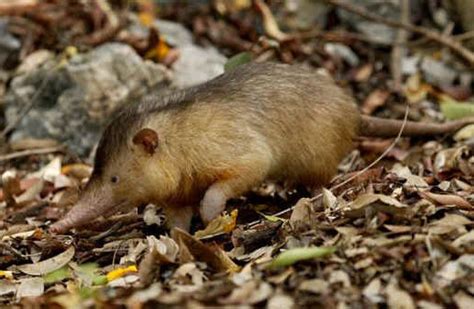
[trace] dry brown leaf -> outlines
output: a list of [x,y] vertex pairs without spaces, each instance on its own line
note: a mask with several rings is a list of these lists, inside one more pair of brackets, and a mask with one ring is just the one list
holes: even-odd
[[469,309],[474,308],[474,297],[469,295],[462,291],[456,293],[453,298],[455,302],[459,309]]
[[386,288],[387,302],[389,308],[400,309],[415,309],[416,307],[413,299],[410,294],[406,291],[400,288],[396,279],[392,278],[391,282],[389,284]]
[[214,219],[208,224],[204,230],[200,230],[195,232],[194,236],[199,239],[210,238],[221,234],[228,233],[234,230],[236,225],[236,222],[238,214],[238,210],[234,209],[230,214],[225,213],[219,216]]
[[311,199],[307,198],[301,198],[294,207],[289,220],[289,223],[293,226],[299,222],[303,222],[301,221],[307,222],[311,215],[312,209],[312,204]]
[[27,274],[32,275],[44,275],[56,270],[64,266],[70,262],[74,256],[75,252],[75,248],[72,246],[60,254],[56,256],[46,260],[36,263],[17,266],[17,269]]
[[270,9],[264,1],[260,0],[255,0],[255,4],[258,8],[262,16],[263,20],[263,24],[266,34],[270,37],[280,42],[285,41],[291,39],[291,36],[281,31]]
[[452,205],[457,206],[463,209],[473,209],[474,207],[467,201],[463,198],[457,195],[451,194],[437,194],[429,192],[419,192],[420,196],[427,199],[442,205]]
[[3,193],[2,196],[5,200],[7,204],[7,206],[11,207],[16,205],[16,202],[14,197],[22,192],[21,187],[20,181],[15,171],[8,170],[2,174]]
[[44,282],[42,278],[24,278],[20,280],[20,283],[17,289],[16,297],[18,300],[24,297],[35,297],[43,295],[44,291]]
[[368,95],[368,96],[365,100],[361,108],[361,111],[365,114],[371,115],[378,107],[383,106],[386,102],[390,95],[390,91],[380,89],[376,89]]
[[381,194],[377,194],[365,193],[357,197],[357,199],[347,205],[344,209],[344,214],[349,217],[360,217],[364,215],[367,207],[372,207],[376,211],[378,210],[396,215],[405,216],[409,217],[413,215],[412,210],[392,197]]
[[461,215],[453,214],[446,214],[442,219],[432,222],[429,226],[429,231],[431,234],[438,235],[451,233],[456,230],[465,231],[464,226],[468,225],[472,223],[472,221],[465,217]]
[[236,304],[256,304],[267,299],[272,294],[273,290],[270,284],[263,282],[258,283],[257,281],[253,280],[246,283],[239,287],[235,288],[229,296],[225,298],[220,300],[220,304],[229,304],[227,305]]
[[299,290],[316,294],[325,294],[328,292],[329,288],[329,282],[326,280],[316,278],[314,279],[305,280],[299,284],[298,289]]
[[367,63],[358,68],[353,71],[353,75],[352,79],[357,82],[364,82],[368,81],[368,80],[372,74],[373,70],[373,64],[371,63]]
[[171,233],[173,239],[179,244],[180,248],[180,254],[183,249],[186,253],[186,255],[190,254],[195,260],[207,263],[210,267],[218,271],[223,271],[234,272],[240,268],[228,258],[226,253],[219,247],[216,246],[212,248],[206,245],[199,240],[194,237],[186,232],[178,228],[174,228]]

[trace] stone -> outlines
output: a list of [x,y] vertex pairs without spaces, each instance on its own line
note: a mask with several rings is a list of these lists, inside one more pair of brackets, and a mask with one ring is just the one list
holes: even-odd
[[169,79],[168,71],[164,66],[148,61],[144,61],[130,46],[118,43],[106,43],[87,53],[74,55],[65,65],[60,65],[58,59],[51,60],[33,70],[17,76],[12,80],[11,85],[5,97],[6,107],[5,115],[8,123],[15,121],[22,110],[32,102],[33,106],[17,125],[11,136],[11,140],[16,140],[27,137],[40,138],[53,138],[65,144],[73,151],[80,155],[86,155],[96,143],[109,116],[118,105],[123,104],[148,92]]
[[[170,21],[159,19],[155,21],[155,25],[159,32],[169,44],[178,49],[180,54],[177,60],[172,64],[171,68],[173,72],[171,79],[171,86],[178,88],[185,88],[197,85],[205,82],[223,73],[224,71],[224,65],[228,59],[223,55],[213,46],[200,46],[193,43],[193,38],[192,33],[180,24]],[[147,29],[136,22],[129,27],[129,31],[143,36],[147,36]]]

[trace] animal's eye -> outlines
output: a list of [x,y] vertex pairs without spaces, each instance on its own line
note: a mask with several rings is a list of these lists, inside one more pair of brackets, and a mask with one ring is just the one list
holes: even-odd
[[111,178],[111,182],[114,183],[114,184],[119,182],[119,177],[117,176],[112,176]]

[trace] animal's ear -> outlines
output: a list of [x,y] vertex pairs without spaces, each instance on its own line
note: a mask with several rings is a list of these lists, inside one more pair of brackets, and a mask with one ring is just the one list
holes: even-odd
[[158,135],[156,131],[152,129],[148,128],[143,128],[136,133],[132,140],[133,143],[142,147],[147,153],[151,154],[151,155],[155,153],[156,148],[158,147],[159,141]]

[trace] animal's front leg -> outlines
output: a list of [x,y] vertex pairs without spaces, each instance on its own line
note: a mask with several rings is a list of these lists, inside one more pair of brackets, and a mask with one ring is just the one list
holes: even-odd
[[177,227],[184,230],[189,232],[192,218],[193,214],[193,206],[168,206],[163,208],[163,210],[166,216],[166,223],[168,228],[172,229],[173,227]]
[[206,192],[201,202],[200,209],[200,214],[201,218],[206,225],[220,214],[225,208],[227,200],[238,197],[249,190],[252,186],[256,185],[264,180],[264,177],[242,178],[238,178],[235,178],[217,182],[210,186]]

